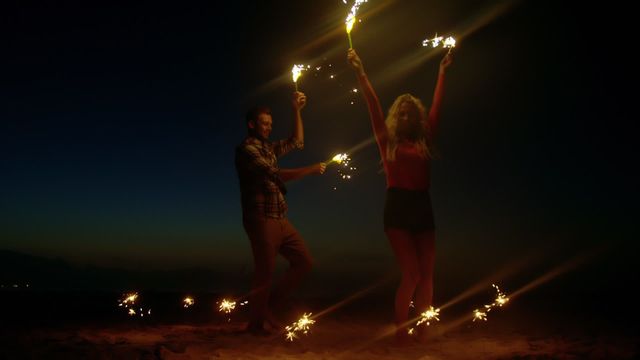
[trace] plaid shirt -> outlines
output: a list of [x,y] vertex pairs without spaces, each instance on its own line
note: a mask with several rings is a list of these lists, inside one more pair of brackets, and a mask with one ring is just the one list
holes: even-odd
[[284,198],[286,191],[283,182],[278,175],[277,157],[284,155],[294,149],[302,149],[304,144],[291,138],[274,142],[265,141],[249,135],[236,149],[235,163],[240,185],[243,215],[259,215],[270,218],[282,218],[286,217],[287,205]]

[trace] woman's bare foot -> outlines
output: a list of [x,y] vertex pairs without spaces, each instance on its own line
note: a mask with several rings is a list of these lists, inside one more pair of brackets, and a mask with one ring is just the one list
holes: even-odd
[[406,328],[397,328],[395,334],[394,345],[399,347],[403,347],[411,345],[413,341],[411,335],[409,335]]

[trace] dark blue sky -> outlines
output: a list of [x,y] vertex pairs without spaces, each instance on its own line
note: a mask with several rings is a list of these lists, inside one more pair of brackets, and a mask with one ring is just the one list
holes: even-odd
[[[39,4],[15,1],[5,5],[0,18],[2,44],[0,102],[0,248],[94,264],[150,268],[194,266],[233,269],[250,267],[250,250],[240,222],[239,192],[233,162],[234,147],[245,135],[243,116],[248,107],[259,102],[273,107],[274,139],[288,135],[291,128],[289,71],[294,62],[322,66],[322,71],[305,74],[299,84],[310,100],[304,111],[306,149],[282,159],[281,166],[299,166],[325,159],[372,137],[366,108],[360,98],[348,92],[357,84],[345,61],[347,42],[342,23],[349,7],[337,0],[316,2],[250,1],[239,4],[138,2],[124,5],[107,2]],[[630,129],[632,96],[624,87],[633,83],[637,70],[625,56],[623,39],[633,25],[622,18],[623,11],[598,6],[574,8],[543,1],[371,1],[362,7],[363,22],[357,24],[352,37],[386,110],[399,93],[410,92],[430,103],[441,50],[420,48],[421,40],[434,34],[468,34],[461,38],[448,76],[432,188],[438,233],[439,265],[446,270],[474,258],[478,268],[486,269],[537,248],[555,248],[560,254],[601,242],[631,243],[636,180],[632,173],[636,161]],[[351,155],[358,170],[350,183],[338,180],[334,166],[323,176],[305,179],[289,185],[290,218],[306,238],[321,271],[353,271],[382,268],[393,262],[381,225],[384,185],[376,147],[371,145]],[[415,67],[403,67],[402,59],[419,58]]]

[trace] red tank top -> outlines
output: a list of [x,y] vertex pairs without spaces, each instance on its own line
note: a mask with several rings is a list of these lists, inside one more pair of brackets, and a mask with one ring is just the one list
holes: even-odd
[[[400,142],[396,149],[395,160],[388,160],[386,155],[388,143],[388,132],[379,100],[371,84],[366,76],[358,76],[367,104],[374,133],[383,162],[387,183],[387,188],[394,187],[411,190],[428,190],[431,182],[430,175],[430,159],[420,156],[415,145],[409,142]],[[425,126],[429,127],[431,136],[435,136],[444,89],[444,74],[439,73],[432,103]]]
[[387,185],[388,189],[392,187],[413,190],[427,190],[430,186],[430,160],[420,155],[417,148],[414,144],[406,142],[401,142],[397,147],[395,160],[388,160],[385,155],[383,162],[386,175]]

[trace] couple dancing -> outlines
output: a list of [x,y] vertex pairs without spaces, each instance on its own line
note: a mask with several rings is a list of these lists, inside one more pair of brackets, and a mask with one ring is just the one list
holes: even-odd
[[[410,304],[414,297],[417,310],[424,311],[432,305],[435,243],[433,212],[429,193],[433,138],[436,134],[442,98],[445,73],[453,59],[449,53],[441,61],[431,107],[428,112],[420,100],[409,94],[399,95],[391,106],[385,120],[379,100],[366,74],[362,61],[354,49],[348,49],[347,61],[355,72],[368,107],[371,122],[386,176],[387,184],[384,212],[384,229],[401,272],[401,280],[395,295],[395,311],[396,339],[403,344],[408,339],[407,326]],[[314,174],[324,174],[326,164],[319,163],[300,168],[286,169],[278,168],[277,159],[294,149],[302,149],[304,137],[301,112],[306,104],[306,96],[300,92],[294,92],[292,102],[294,117],[294,128],[291,138],[277,141],[269,141],[272,125],[271,109],[261,106],[251,109],[246,116],[248,135],[236,150],[236,166],[240,186],[244,228],[250,241],[254,260],[254,274],[251,293],[249,297],[250,317],[247,330],[254,335],[267,335],[272,331],[278,331],[282,328],[273,311],[283,306],[286,298],[312,268],[312,259],[303,239],[286,217],[285,182]],[[289,267],[272,292],[272,279],[278,254],[282,255],[289,263]]]

